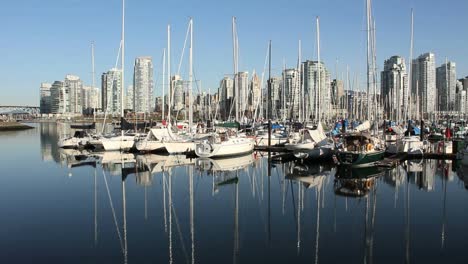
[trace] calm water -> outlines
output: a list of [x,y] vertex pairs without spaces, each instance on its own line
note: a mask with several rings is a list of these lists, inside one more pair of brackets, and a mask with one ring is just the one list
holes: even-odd
[[273,164],[268,177],[268,160],[260,155],[251,155],[223,160],[191,160],[181,156],[139,155],[112,153],[100,154],[58,150],[56,142],[60,133],[55,124],[37,124],[35,129],[17,132],[0,132],[0,166],[1,170],[0,201],[0,256],[9,263],[185,263],[467,263],[466,253],[468,230],[468,174],[451,163],[440,161],[416,161],[391,170],[365,170],[341,171],[329,165],[282,163]]

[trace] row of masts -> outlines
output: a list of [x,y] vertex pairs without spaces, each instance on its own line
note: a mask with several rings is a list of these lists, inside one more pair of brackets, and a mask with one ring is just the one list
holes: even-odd
[[[271,100],[264,100],[264,71],[261,78],[260,89],[260,99],[255,101],[253,120],[264,119],[295,119],[292,109],[298,106],[298,121],[303,122],[329,120],[336,118],[351,118],[361,120],[380,120],[383,105],[389,104],[389,99],[383,96],[379,100],[377,87],[375,22],[371,11],[372,7],[371,0],[366,0],[367,12],[367,87],[366,94],[367,98],[363,98],[360,93],[361,89],[354,90],[355,85],[351,85],[348,67],[344,102],[338,107],[343,109],[342,113],[331,114],[331,104],[324,106],[320,99],[323,95],[321,74],[322,66],[320,48],[320,19],[316,17],[317,75],[318,73],[317,83],[312,96],[307,95],[304,85],[304,66],[302,62],[302,44],[300,39],[298,45],[298,59],[297,70],[299,77],[296,85],[301,96],[291,96],[287,97],[283,94],[283,106],[289,105],[290,110],[288,115],[287,111],[283,111],[282,117],[270,106],[264,107],[265,101],[271,104]],[[163,48],[162,109],[162,118],[171,123],[171,107],[175,90],[172,86],[171,57],[171,26],[167,25],[167,49]],[[411,84],[411,80],[413,72],[412,66],[413,48],[413,14],[411,10],[411,34],[409,68],[409,87],[408,102],[405,108],[400,111],[400,107],[387,118],[394,120],[420,119],[421,115],[419,108],[419,94],[417,81],[414,93]],[[230,113],[234,112],[233,117],[238,122],[245,120],[245,111],[241,110],[238,78],[239,44],[236,18],[232,17],[233,58],[234,84],[234,103]],[[187,33],[190,39],[189,50],[188,93],[188,118],[189,128],[193,123],[193,19],[190,17]],[[122,83],[126,83],[124,71],[125,65],[125,0],[121,0],[123,4],[122,15],[122,36],[120,45],[121,55]],[[205,120],[216,118],[219,105],[215,106],[215,114],[212,113],[210,97],[208,114],[203,116]],[[92,43],[92,61],[93,87],[95,86],[94,53],[94,43]],[[124,89],[121,89],[121,116],[124,116]],[[169,88],[169,95],[164,97],[166,84]],[[271,57],[271,41],[267,53],[267,57]],[[271,85],[271,72],[266,84]],[[412,109],[412,105],[416,105],[416,109]],[[331,98],[329,90],[327,97]],[[283,76],[283,87],[285,87],[284,78]],[[359,79],[353,81],[359,83]],[[313,116],[314,120],[309,119]],[[168,110],[166,114],[166,105]]]

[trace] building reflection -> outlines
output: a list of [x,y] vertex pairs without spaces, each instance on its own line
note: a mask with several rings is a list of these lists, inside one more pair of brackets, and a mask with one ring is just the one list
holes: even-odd
[[[336,167],[332,164],[322,164],[286,162],[272,165],[272,176],[267,175],[268,160],[254,155],[248,155],[223,159],[193,159],[179,155],[138,155],[116,152],[97,153],[86,151],[57,149],[55,140],[50,139],[58,134],[51,126],[45,125],[41,127],[41,145],[43,161],[53,160],[72,171],[77,168],[87,167],[95,172],[94,192],[95,206],[95,244],[98,239],[97,185],[96,171],[104,175],[105,185],[101,190],[109,201],[105,206],[111,208],[124,259],[128,259],[129,252],[127,246],[127,230],[138,229],[127,222],[127,208],[134,204],[134,192],[144,192],[145,220],[155,207],[147,206],[155,199],[161,200],[161,207],[156,207],[164,221],[164,239],[170,264],[181,261],[182,245],[188,262],[197,262],[204,258],[196,251],[205,246],[199,244],[206,231],[202,227],[208,216],[201,213],[208,211],[216,215],[209,206],[217,199],[227,199],[228,216],[218,216],[223,225],[229,227],[227,232],[222,234],[232,241],[233,262],[242,262],[244,257],[242,243],[251,238],[250,228],[246,222],[246,211],[257,205],[267,234],[266,245],[275,241],[270,234],[281,233],[270,222],[281,224],[282,234],[293,235],[297,257],[313,255],[315,264],[319,262],[327,250],[324,236],[319,234],[332,230],[330,225],[334,224],[333,231],[342,232],[336,225],[349,219],[350,215],[358,215],[361,225],[356,227],[359,237],[363,242],[359,249],[363,257],[360,262],[372,263],[374,259],[374,249],[379,240],[373,238],[383,232],[375,222],[389,223],[378,216],[387,205],[379,201],[388,198],[388,189],[379,188],[382,183],[395,190],[395,200],[401,196],[401,207],[395,202],[395,210],[400,210],[405,219],[394,229],[401,230],[404,259],[408,262],[413,259],[417,229],[412,230],[417,218],[412,212],[412,208],[419,207],[424,199],[414,199],[415,196],[441,194],[440,217],[431,219],[441,224],[437,226],[441,248],[447,247],[450,211],[446,206],[446,201],[450,201],[450,191],[446,191],[448,183],[455,180],[453,169],[458,167],[454,163],[434,160],[417,160],[405,161],[395,168],[387,169],[376,167],[359,169]],[[121,176],[121,195],[110,194],[116,183],[109,187],[108,178]],[[459,166],[456,173],[467,189],[468,183],[468,169]],[[146,193],[150,188],[158,188],[157,199]],[[199,183],[212,184],[212,188],[196,188]],[[208,195],[202,196],[199,192],[208,190],[214,199]],[[346,209],[339,211],[342,207],[336,205],[346,202]],[[130,188],[129,184],[135,184],[145,188]],[[325,201],[331,197],[335,201]],[[347,205],[354,202],[355,207]],[[129,248],[135,252],[139,249]]]

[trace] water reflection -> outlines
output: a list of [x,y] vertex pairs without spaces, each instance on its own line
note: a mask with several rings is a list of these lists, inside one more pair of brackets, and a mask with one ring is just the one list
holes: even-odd
[[[261,259],[266,262],[333,263],[344,261],[353,263],[456,262],[461,253],[458,245],[462,245],[467,234],[465,202],[468,197],[466,169],[451,162],[431,160],[418,160],[406,161],[392,169],[374,168],[352,169],[335,168],[333,164],[319,164],[287,162],[272,164],[270,177],[268,171],[268,159],[260,153],[225,159],[195,159],[184,156],[123,154],[119,152],[98,153],[73,150],[59,150],[56,144],[59,133],[55,124],[42,124],[38,130],[42,161],[54,161],[58,166],[43,169],[50,173],[62,172],[73,177],[65,177],[47,190],[58,190],[71,184],[74,188],[66,188],[70,196],[88,197],[92,205],[89,211],[66,211],[78,219],[90,215],[92,234],[84,232],[69,235],[81,254],[115,262],[134,263],[153,261],[175,263],[218,263],[222,262],[253,263]],[[63,202],[65,206],[72,208],[84,207],[82,200]],[[87,227],[85,220],[76,220],[76,225]],[[47,240],[58,248],[63,241]],[[70,231],[58,226],[57,229],[67,235]],[[61,215],[62,211],[49,211],[50,215]],[[91,243],[94,249],[86,248],[85,243]],[[26,178],[32,175],[17,175]]]

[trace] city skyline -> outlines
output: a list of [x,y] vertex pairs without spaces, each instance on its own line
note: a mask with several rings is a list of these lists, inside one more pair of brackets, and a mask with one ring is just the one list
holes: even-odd
[[[162,51],[166,44],[166,27],[169,22],[172,28],[172,73],[177,71],[189,16],[194,17],[194,65],[195,79],[203,81],[203,91],[218,89],[219,81],[226,75],[232,75],[232,58],[231,17],[237,16],[240,53],[239,71],[257,72],[260,76],[263,70],[268,40],[273,41],[272,69],[274,76],[280,76],[284,57],[288,69],[297,65],[297,42],[302,39],[302,59],[316,60],[315,33],[315,16],[321,16],[321,60],[328,65],[332,80],[336,75],[336,67],[340,75],[345,73],[347,65],[365,81],[365,73],[365,1],[350,3],[346,1],[336,1],[342,8],[336,10],[336,6],[328,1],[304,2],[288,6],[288,13],[280,4],[263,1],[248,4],[250,9],[220,4],[219,12],[211,12],[208,16],[203,9],[209,7],[211,0],[196,4],[165,3],[160,6],[147,2],[133,2],[128,0],[126,20],[126,60],[131,61],[142,55],[152,56],[154,60],[155,97],[161,95]],[[0,76],[4,81],[3,93],[0,104],[39,105],[39,86],[41,82],[53,83],[68,74],[79,75],[84,84],[91,85],[91,57],[90,44],[93,40],[96,45],[96,77],[113,67],[116,59],[120,39],[121,13],[121,1],[103,1],[97,4],[90,1],[74,1],[67,3],[51,0],[47,2],[26,4],[10,3],[4,8],[0,20],[5,25],[14,25],[15,30],[6,28],[5,41],[0,44],[0,55],[4,58],[0,70]],[[391,3],[375,1],[373,10],[376,23],[378,72],[383,69],[383,61],[394,55],[402,56],[408,63],[409,45],[410,8],[414,8],[415,18],[414,54],[435,53],[437,67],[445,62],[445,58],[457,64],[457,79],[468,75],[468,63],[462,60],[468,56],[467,50],[463,45],[467,40],[458,32],[463,32],[463,24],[456,21],[468,4],[463,1],[436,2],[418,1],[409,2],[400,0]],[[128,62],[125,68],[125,87],[131,86],[133,66]],[[187,79],[187,55],[181,67],[181,78]],[[93,16],[93,20],[78,18],[78,14]],[[172,17],[163,10],[179,10]],[[22,70],[30,72],[28,79],[21,76]],[[442,17],[445,23],[429,23]],[[270,19],[270,16],[284,16],[281,20]],[[155,17],[151,10],[162,10]],[[214,19],[220,23],[209,23]]]

